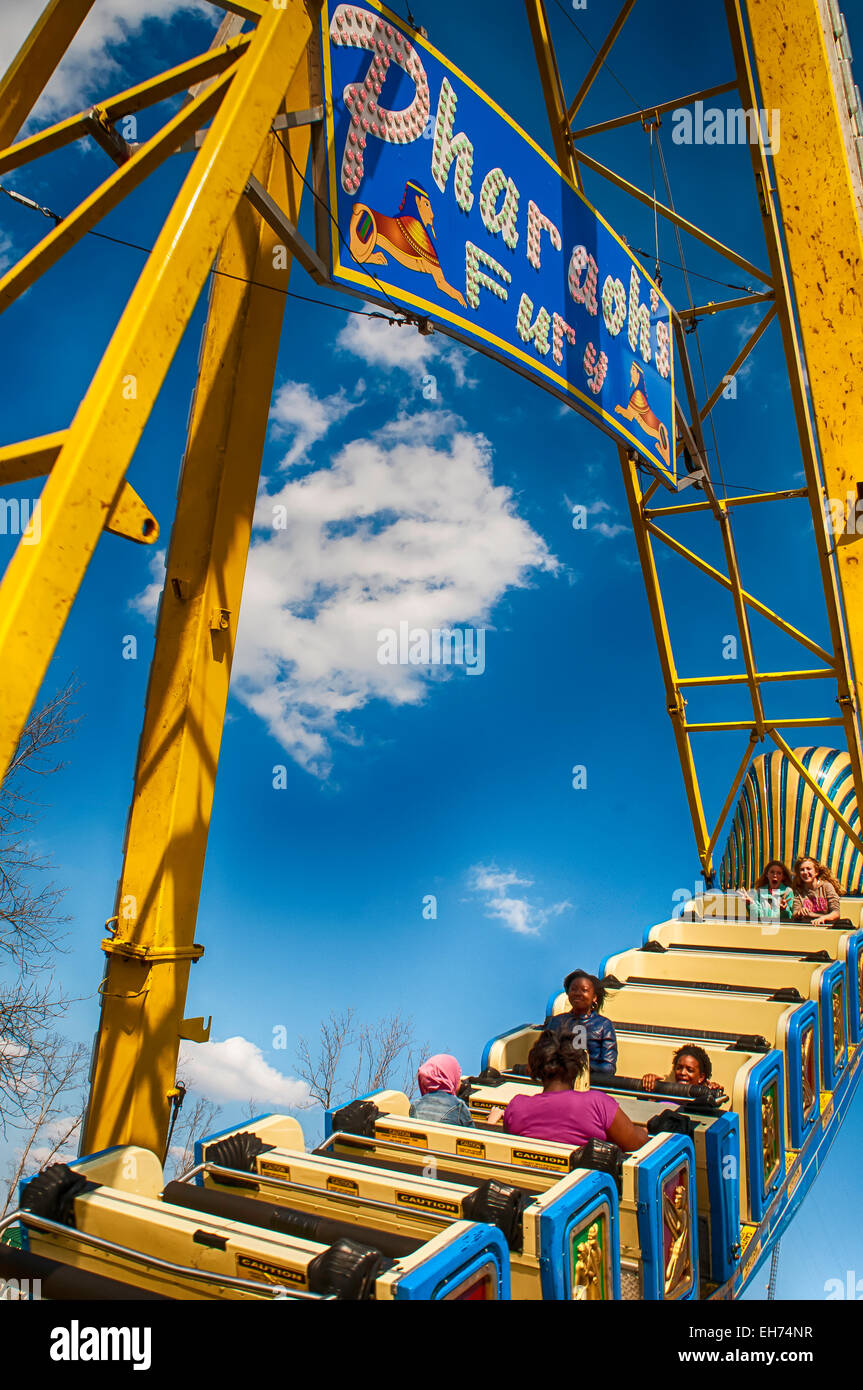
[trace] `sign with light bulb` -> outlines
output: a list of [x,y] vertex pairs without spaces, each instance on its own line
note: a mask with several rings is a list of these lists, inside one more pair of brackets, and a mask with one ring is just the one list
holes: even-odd
[[639,454],[673,484],[676,476],[672,307],[626,245],[538,145],[507,114],[405,22],[372,0],[356,3],[324,3],[321,16],[327,178],[330,210],[328,244],[318,248],[335,282],[374,303],[430,319],[436,328],[505,363],[549,390]]

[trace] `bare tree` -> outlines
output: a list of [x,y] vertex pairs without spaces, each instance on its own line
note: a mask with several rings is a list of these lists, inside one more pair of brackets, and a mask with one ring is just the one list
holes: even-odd
[[221,1106],[206,1097],[188,1097],[179,1112],[171,1137],[170,1146],[164,1167],[166,1180],[175,1179],[190,1171],[194,1164],[194,1146],[196,1141],[203,1138],[211,1131],[216,1120],[221,1113]]
[[39,1162],[48,1162],[64,1149],[78,1125],[87,1048],[64,1039],[53,1027],[68,1005],[52,973],[57,953],[62,951],[67,919],[59,913],[64,892],[46,877],[51,864],[33,848],[33,827],[43,806],[35,799],[36,778],[48,777],[62,768],[55,750],[70,737],[77,722],[69,713],[76,686],[71,682],[31,716],[18,743],[0,793],[0,963],[5,971],[0,983],[0,1131],[5,1137],[11,1128],[20,1143],[8,1176],[5,1211],[19,1178]]
[[0,953],[10,959],[20,975],[29,975],[49,967],[62,939],[67,919],[57,911],[65,892],[41,877],[51,865],[33,850],[32,827],[42,807],[33,797],[34,777],[46,777],[62,769],[63,763],[55,761],[53,750],[70,737],[77,721],[70,716],[70,704],[77,688],[71,681],[28,720],[0,789]]
[[4,1215],[14,1200],[19,1180],[37,1167],[42,1168],[55,1161],[60,1161],[69,1156],[68,1149],[76,1138],[82,1118],[81,1089],[86,1074],[87,1048],[82,1044],[72,1044],[56,1033],[40,1039],[38,1046],[26,1059],[21,1073],[27,1092],[22,1111],[22,1123],[14,1127],[21,1133],[22,1143],[6,1173],[8,1181],[0,1216]]
[[302,1036],[298,1041],[297,1076],[309,1086],[312,1101],[328,1109],[359,1094],[387,1087],[399,1088],[408,1092],[412,1089],[418,1058],[426,1053],[428,1045],[416,1043],[413,1020],[397,1012],[370,1023],[358,1022],[354,1008],[348,1008],[340,1013],[333,1012],[321,1023],[317,1042],[311,1042]]

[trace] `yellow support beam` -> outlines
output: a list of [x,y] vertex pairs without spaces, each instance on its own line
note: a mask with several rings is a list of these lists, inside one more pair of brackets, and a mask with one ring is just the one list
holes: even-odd
[[[104,520],[113,505],[169,367],[289,83],[304,57],[312,26],[301,0],[289,0],[287,8],[267,10],[245,55],[231,73],[231,84],[166,220],[70,429],[64,446],[42,493],[42,540],[39,546],[18,546],[0,587],[0,666],[7,681],[0,718],[0,778],[5,773],[102,530]],[[212,88],[197,100],[211,101]]]
[[573,139],[567,118],[563,90],[548,21],[544,0],[525,0],[526,10],[555,153],[555,157],[560,168],[581,191],[583,186],[575,152]]
[[624,0],[624,3],[603,43],[596,52],[592,63],[567,111],[566,120],[570,126],[588,94],[595,80],[637,0]]
[[580,164],[605,178],[620,190],[629,194],[638,201],[654,210],[659,215],[704,244],[750,275],[766,284],[771,285],[771,277],[748,260],[690,221],[660,202],[631,182],[580,150],[576,155]]
[[[9,486],[49,474],[67,438],[68,431],[61,431],[11,445],[0,447],[0,487]],[[138,543],[152,544],[158,539],[159,526],[151,511],[128,483],[124,483],[117,501],[108,513],[103,523],[103,528]]]
[[[805,487],[753,494],[748,494],[720,499],[720,506],[728,508],[759,503],[808,497],[808,491]],[[645,511],[645,515],[649,520],[656,517],[715,510],[710,502],[693,503],[666,506]]]
[[749,356],[776,315],[775,303],[770,308],[735,358],[723,377],[700,410],[699,417],[703,423],[711,412],[725,390],[730,379],[735,377],[737,372]]
[[[781,672],[756,672],[754,677],[757,683],[772,682],[783,682],[807,679],[835,679],[835,672],[833,668],[793,670]],[[748,683],[749,677],[746,673],[729,675],[701,677],[679,677],[677,683],[679,687],[698,686],[716,686]]]
[[28,289],[76,243],[170,156],[189,134],[196,130],[218,107],[233,77],[233,71],[223,75],[194,102],[185,107],[146,143],[140,145],[131,158],[108,178],[72,212],[59,223],[0,279],[0,314]]
[[736,81],[729,81],[682,97],[668,100],[655,104],[649,104],[640,110],[572,131],[573,139],[578,140],[637,122],[643,122],[646,117],[657,117],[669,111],[692,105],[698,101],[706,102],[716,96],[736,90]]
[[[762,107],[782,111],[782,138],[770,156],[779,206],[826,494],[844,503],[850,493],[855,503],[863,482],[863,395],[859,386],[863,369],[863,235],[859,197],[852,182],[849,122],[838,72],[832,76],[832,25],[826,0],[800,0],[778,7],[773,0],[746,0],[746,14]],[[863,705],[863,534],[856,532],[854,541],[835,550],[853,665],[858,712]],[[859,776],[855,776],[859,806],[863,809]]]
[[718,817],[708,845],[707,856],[707,861],[712,863],[712,855],[726,818],[729,813],[750,761],[755,745],[759,741],[757,731],[750,730],[748,743],[740,762],[735,776]]
[[[108,122],[115,122],[122,117],[139,111],[188,89],[189,85],[220,74],[232,65],[248,46],[251,36],[243,36],[196,57],[99,103],[99,107]],[[0,175],[20,167],[39,157],[53,152],[88,134],[88,123],[92,108],[88,108],[0,151]]]
[[691,743],[686,731],[685,702],[679,690],[675,663],[660,584],[648,527],[643,520],[643,498],[636,460],[623,445],[617,447],[655,636],[665,688],[667,712],[671,720],[700,861],[707,877],[712,876],[712,863],[709,846],[710,841]]
[[863,853],[863,840],[858,832],[854,830],[838,808],[830,799],[813,776],[777,731],[777,727],[774,723],[768,730],[769,735],[816,797],[826,808],[858,850]]
[[[108,957],[83,1153],[128,1142],[163,1153],[180,1037],[203,1036],[183,1017],[190,965],[201,953],[194,934],[241,598],[289,272],[273,268],[278,237],[244,200],[227,232],[213,283],[175,521],[173,525],[117,901],[115,936],[102,943]],[[296,222],[303,185],[277,140],[270,139],[254,171],[271,196]],[[308,73],[302,62],[287,96],[290,110],[308,105]],[[308,126],[285,134],[299,170],[306,166],[310,133]]]
[[28,118],[72,40],[92,7],[94,0],[50,0],[0,83],[0,148],[7,146],[15,137]]
[[66,440],[69,431],[63,430],[25,441],[0,447],[0,488],[49,474]]
[[[848,342],[860,342],[860,230],[841,218],[842,235],[834,221],[834,187],[840,204],[849,190],[849,160],[838,139],[838,117],[820,24],[821,0],[798,0],[780,10],[767,0],[746,0],[746,12],[757,65],[760,93],[750,57],[742,0],[724,0],[742,107],[748,110],[782,110],[782,137],[769,162],[762,138],[748,145],[777,306],[812,521],[837,680],[838,696],[858,806],[863,809],[863,741],[849,644],[855,646],[858,673],[863,675],[863,633],[848,590],[843,614],[834,542],[825,520],[823,482],[815,433],[830,451],[830,436],[837,431],[843,448],[856,449],[856,424],[846,432],[841,419],[856,388]],[[805,369],[795,320],[795,313],[803,326],[802,305],[807,305],[807,348],[810,358]],[[827,288],[832,271],[840,283],[830,285],[830,308],[821,312],[816,300]],[[777,208],[773,173],[788,189]],[[809,368],[820,373],[819,390],[813,394]],[[821,144],[819,132],[827,133],[833,121],[836,138]],[[821,238],[837,234],[826,257]],[[796,252],[791,258],[790,230]],[[799,171],[791,171],[791,160],[799,164]]]
[[[741,589],[741,595],[744,603],[776,626],[788,636],[805,647],[827,664],[832,663],[833,659],[830,653],[792,625],[747,591]],[[658,527],[654,523],[647,521],[645,525],[650,534],[661,541],[681,557],[686,559],[701,571],[729,590],[733,589],[732,581],[713,566]]]

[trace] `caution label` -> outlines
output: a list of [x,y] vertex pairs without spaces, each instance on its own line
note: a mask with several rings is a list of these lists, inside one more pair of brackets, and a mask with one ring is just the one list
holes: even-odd
[[359,1187],[356,1181],[340,1175],[327,1176],[326,1185],[326,1190],[347,1195],[355,1196],[359,1196]]
[[742,1268],[742,1278],[746,1279],[759,1258],[761,1247],[760,1239],[752,1241],[748,1250],[745,1262]]
[[455,1201],[428,1196],[417,1193],[396,1191],[395,1196],[396,1204],[401,1206],[430,1211],[437,1214],[459,1217],[460,1213],[459,1204]]
[[283,1164],[268,1161],[260,1158],[258,1171],[261,1176],[268,1176],[277,1177],[289,1181],[291,1176],[289,1167]]
[[428,1136],[407,1130],[389,1127],[378,1124],[375,1133],[377,1138],[385,1139],[423,1149],[427,1148],[429,1143]]
[[249,1254],[238,1253],[236,1265],[238,1277],[255,1279],[261,1282],[276,1285],[289,1285],[306,1287],[307,1283],[305,1272],[272,1263]]
[[757,1225],[750,1225],[744,1224],[741,1228],[740,1245],[741,1243],[741,1255],[745,1253],[757,1229]]
[[455,1151],[457,1155],[465,1156],[475,1158],[486,1158],[486,1145],[477,1141],[462,1139],[456,1141]]
[[540,1152],[513,1148],[512,1153],[512,1162],[520,1164],[569,1172],[569,1159],[562,1155],[551,1155]]

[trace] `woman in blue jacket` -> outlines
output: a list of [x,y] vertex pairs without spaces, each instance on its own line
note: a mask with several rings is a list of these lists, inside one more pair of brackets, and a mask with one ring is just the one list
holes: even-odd
[[566,977],[563,984],[571,1005],[570,1012],[546,1019],[545,1028],[557,1034],[570,1033],[576,1028],[583,1028],[591,1073],[615,1074],[617,1062],[617,1042],[613,1023],[600,1013],[606,994],[598,978],[582,970],[575,970]]

